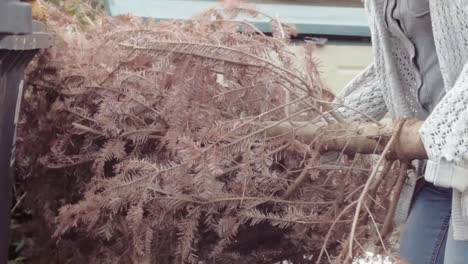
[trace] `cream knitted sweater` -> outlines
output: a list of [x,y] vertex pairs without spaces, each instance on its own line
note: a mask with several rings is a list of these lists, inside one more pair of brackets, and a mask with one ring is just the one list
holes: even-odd
[[[453,188],[452,217],[455,239],[460,240],[468,240],[468,0],[428,0],[438,58],[444,82],[444,88],[447,93],[424,123],[420,133],[429,158],[425,174],[427,180],[439,186]],[[348,84],[340,96],[342,103],[348,107],[340,109],[345,117],[353,120],[366,119],[348,108],[354,109],[376,119],[380,119],[388,112],[392,118],[409,117],[418,117],[418,90],[415,79],[415,74],[410,66],[409,56],[402,42],[391,35],[385,25],[384,18],[384,0],[366,0],[366,11],[368,15],[373,45],[374,63]],[[403,195],[401,204],[409,204],[412,195]]]

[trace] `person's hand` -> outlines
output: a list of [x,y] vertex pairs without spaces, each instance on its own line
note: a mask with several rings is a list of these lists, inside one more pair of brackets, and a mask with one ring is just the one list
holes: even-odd
[[413,119],[408,119],[403,121],[402,120],[394,121],[387,125],[392,126],[392,129],[397,129],[399,122],[403,122],[400,130],[396,136],[395,140],[391,148],[390,153],[387,154],[387,159],[397,160],[402,159],[410,160],[421,159],[419,160],[427,159],[427,155],[422,141],[420,136],[419,131],[424,121]]

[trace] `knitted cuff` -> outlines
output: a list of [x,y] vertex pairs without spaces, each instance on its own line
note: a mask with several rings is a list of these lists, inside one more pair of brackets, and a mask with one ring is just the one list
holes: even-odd
[[461,208],[463,219],[465,223],[468,222],[468,190],[466,190],[462,193],[461,198]]
[[447,188],[452,188],[457,190],[463,194],[468,188],[468,167],[457,165],[451,162],[448,162],[444,159],[437,160],[439,161],[428,160],[426,167],[425,175],[425,179],[430,182],[437,186]]

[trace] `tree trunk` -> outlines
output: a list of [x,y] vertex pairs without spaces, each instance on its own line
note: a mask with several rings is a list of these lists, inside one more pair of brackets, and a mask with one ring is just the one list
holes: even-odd
[[[423,159],[427,159],[427,155],[421,141],[418,136],[418,131],[421,124],[419,121],[407,120],[399,132],[394,145],[389,153],[382,153],[388,141],[394,132],[396,123],[391,123],[383,125],[379,125],[374,123],[360,123],[338,124],[323,126],[305,122],[286,122],[269,127],[266,131],[267,136],[294,135],[295,139],[303,143],[319,148],[321,153],[330,152],[343,152],[346,154],[353,155],[358,153],[363,154],[386,154],[389,159],[408,160]],[[266,122],[267,126],[273,124],[272,122]]]

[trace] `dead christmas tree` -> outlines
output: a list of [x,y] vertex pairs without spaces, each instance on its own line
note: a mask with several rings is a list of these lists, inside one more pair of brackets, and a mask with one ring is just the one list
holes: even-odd
[[[314,44],[303,45],[305,63],[300,63],[296,53],[291,50],[289,40],[295,33],[292,27],[247,6],[228,5],[210,10],[186,22],[169,21],[156,23],[126,16],[101,19],[92,30],[81,31],[69,17],[50,9],[50,23],[57,36],[56,46],[40,56],[29,72],[18,145],[18,170],[22,179],[46,178],[53,174],[72,179],[70,193],[54,204],[40,202],[37,215],[55,229],[54,237],[58,242],[57,251],[62,246],[72,247],[76,252],[65,257],[71,263],[87,261],[91,263],[276,263],[282,261],[304,263],[349,260],[362,243],[381,239],[382,225],[388,227],[386,208],[392,208],[394,201],[389,198],[396,181],[404,178],[388,174],[386,178],[377,173],[382,161],[372,170],[374,161],[365,155],[394,151],[413,157],[425,154],[401,151],[392,142],[404,145],[396,127],[389,125],[348,123],[342,118],[320,78],[313,56]],[[269,18],[274,33],[268,37],[250,23],[238,18],[244,16]],[[325,164],[319,161],[324,148],[342,153],[339,163]],[[30,190],[31,201],[40,201],[45,194]],[[392,168],[394,162],[386,161],[384,175]]]

